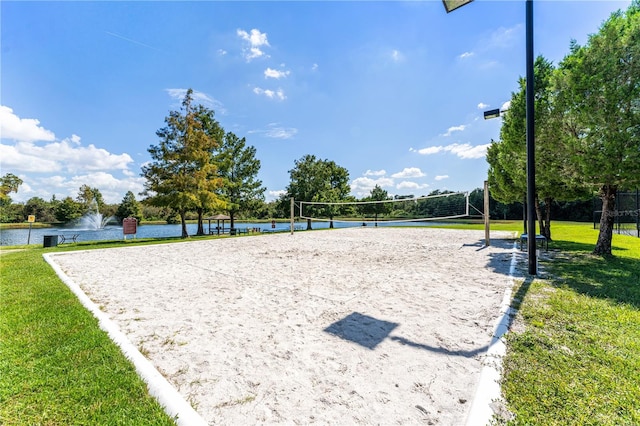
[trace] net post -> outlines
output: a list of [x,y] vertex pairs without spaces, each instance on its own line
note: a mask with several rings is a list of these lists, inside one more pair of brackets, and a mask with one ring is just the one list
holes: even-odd
[[485,245],[486,247],[490,246],[490,222],[489,209],[490,211],[489,202],[489,187],[488,182],[486,179],[484,182],[484,215],[485,237]]
[[294,232],[294,199],[292,196],[290,199],[290,232],[292,236]]
[[470,193],[467,191],[465,194],[465,199],[466,203],[465,208],[465,214],[467,217],[470,216]]

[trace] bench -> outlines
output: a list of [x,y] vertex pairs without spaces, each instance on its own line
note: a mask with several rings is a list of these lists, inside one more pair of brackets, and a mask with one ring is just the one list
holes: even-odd
[[[541,248],[545,247],[545,251],[548,251],[548,241],[546,237],[542,235],[536,235],[535,238],[536,247]],[[520,250],[523,251],[524,247],[527,247],[528,234],[521,234],[519,242],[520,246]]]
[[58,244],[63,244],[68,241],[67,240],[71,239],[73,243],[76,243],[79,236],[79,234],[70,234],[64,235],[66,234],[60,234]]
[[244,234],[248,234],[249,230],[248,228],[231,228],[230,235],[237,235]]
[[222,235],[230,233],[230,228],[213,228],[215,229],[211,229],[209,232],[210,235]]

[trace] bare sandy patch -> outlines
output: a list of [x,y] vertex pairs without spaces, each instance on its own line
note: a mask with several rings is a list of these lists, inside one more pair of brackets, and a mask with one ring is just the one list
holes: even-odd
[[415,228],[366,228],[358,228],[234,238],[54,254],[52,259],[94,301],[210,424],[282,423],[287,424],[463,424],[466,419],[504,292],[510,285],[509,268],[513,243],[495,239],[511,235],[492,233],[492,247],[483,248],[484,232]]

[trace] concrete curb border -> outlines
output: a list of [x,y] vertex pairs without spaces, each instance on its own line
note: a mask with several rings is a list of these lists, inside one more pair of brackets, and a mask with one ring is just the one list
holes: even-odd
[[487,350],[475,395],[466,422],[466,426],[482,426],[489,425],[495,413],[491,406],[492,402],[501,399],[501,389],[500,385],[502,360],[506,353],[506,347],[503,336],[507,333],[513,317],[516,311],[510,307],[517,259],[516,243],[514,243],[509,272],[510,284],[505,291],[501,304],[498,318],[495,324],[492,338]]

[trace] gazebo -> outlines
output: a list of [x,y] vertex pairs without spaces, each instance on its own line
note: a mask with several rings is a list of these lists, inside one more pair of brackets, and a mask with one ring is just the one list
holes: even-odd
[[[216,231],[218,235],[225,232],[224,223],[226,220],[230,220],[230,217],[226,215],[222,214],[218,214],[204,219],[208,221],[209,234],[211,235],[215,233],[216,232],[212,232],[211,223],[214,219],[217,223],[216,228],[213,230]],[[220,223],[222,220],[222,227],[220,227]]]

